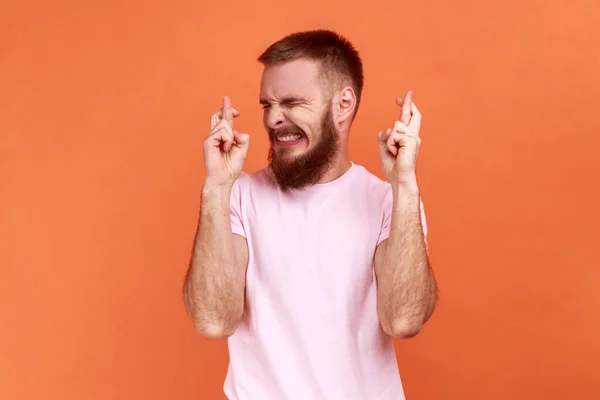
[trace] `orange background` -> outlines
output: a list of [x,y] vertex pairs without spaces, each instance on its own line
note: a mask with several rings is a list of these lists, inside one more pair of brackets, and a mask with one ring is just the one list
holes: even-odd
[[362,105],[352,133],[352,159],[380,176],[375,133],[391,125],[400,113],[393,99],[411,88],[424,117],[419,177],[430,229],[429,245],[442,296],[433,319],[416,338],[395,343],[408,399],[600,399],[600,304],[599,283],[600,196],[598,192],[600,131],[600,14],[598,1],[328,1],[283,2],[129,1],[3,1],[0,16],[0,393],[1,399],[220,399],[227,362],[226,342],[201,339],[185,313],[180,293],[198,217],[203,171],[202,144],[212,114],[226,93],[242,114],[236,126],[253,135],[246,170],[255,170],[266,164],[267,138],[262,127],[258,93],[261,68],[254,60],[269,43],[292,31],[324,27],[340,31],[353,41],[364,58],[366,83]]

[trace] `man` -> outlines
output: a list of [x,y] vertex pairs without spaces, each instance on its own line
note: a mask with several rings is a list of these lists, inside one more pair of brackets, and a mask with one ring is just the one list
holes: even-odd
[[225,383],[226,397],[237,400],[326,399],[396,400],[404,398],[391,337],[407,338],[416,335],[432,313],[436,299],[436,284],[428,262],[425,219],[415,174],[421,116],[409,94],[396,102],[401,108],[400,119],[373,139],[378,142],[382,167],[389,183],[382,181],[362,167],[351,162],[348,153],[349,131],[359,105],[363,82],[362,62],[350,42],[331,31],[311,31],[292,34],[271,45],[258,59],[264,66],[259,99],[264,109],[264,124],[270,139],[269,167],[255,173],[241,172],[251,137],[233,129],[233,119],[240,114],[225,96],[223,107],[211,117],[211,130],[204,142],[206,176],[203,187],[200,222],[184,292],[187,308],[201,334],[209,338],[228,338],[230,363]]

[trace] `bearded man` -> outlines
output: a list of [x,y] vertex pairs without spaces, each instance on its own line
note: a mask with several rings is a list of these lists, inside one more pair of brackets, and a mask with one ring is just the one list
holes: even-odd
[[421,114],[412,101],[412,92],[395,101],[401,109],[399,119],[388,129],[372,136],[374,146],[377,142],[386,183],[350,159],[348,148],[350,130],[360,104],[364,72],[358,52],[346,38],[327,30],[294,33],[270,45],[258,59],[264,66],[260,90],[264,125],[270,141],[269,165],[254,173],[242,172],[251,136],[233,129],[233,119],[240,114],[225,96],[222,108],[211,117],[211,131],[204,141],[205,171],[199,226],[184,289],[186,307],[199,333],[208,338],[228,338],[230,362],[223,390],[230,400],[321,399],[399,400],[405,398],[391,338],[407,338],[416,335],[434,311],[437,289],[428,258],[425,218],[415,171],[420,139]]

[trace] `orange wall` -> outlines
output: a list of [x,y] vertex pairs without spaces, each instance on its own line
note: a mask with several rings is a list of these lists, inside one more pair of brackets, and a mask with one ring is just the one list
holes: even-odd
[[367,76],[363,104],[352,135],[353,159],[381,176],[375,136],[399,115],[393,99],[411,88],[424,117],[419,173],[429,223],[431,255],[442,293],[436,316],[417,338],[396,343],[408,399],[600,399],[599,359],[600,347],[599,238],[600,55],[599,1],[358,1],[252,2],[158,1],[51,1],[3,1],[0,19],[0,398],[5,399],[219,399],[227,363],[226,343],[201,339],[186,316],[180,293],[196,224],[203,173],[202,141],[209,127],[209,117],[226,93],[242,113],[237,126],[253,134],[247,170],[264,167],[267,149],[257,98],[261,68],[254,59],[270,42],[291,31],[321,27],[335,28],[353,40],[363,55]]

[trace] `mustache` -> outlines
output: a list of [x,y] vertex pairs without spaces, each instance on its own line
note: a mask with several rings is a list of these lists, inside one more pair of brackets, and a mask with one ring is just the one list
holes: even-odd
[[274,129],[268,129],[268,133],[270,138],[273,139],[280,135],[291,134],[301,134],[305,137],[305,132],[301,129],[296,126],[287,126],[282,128]]

